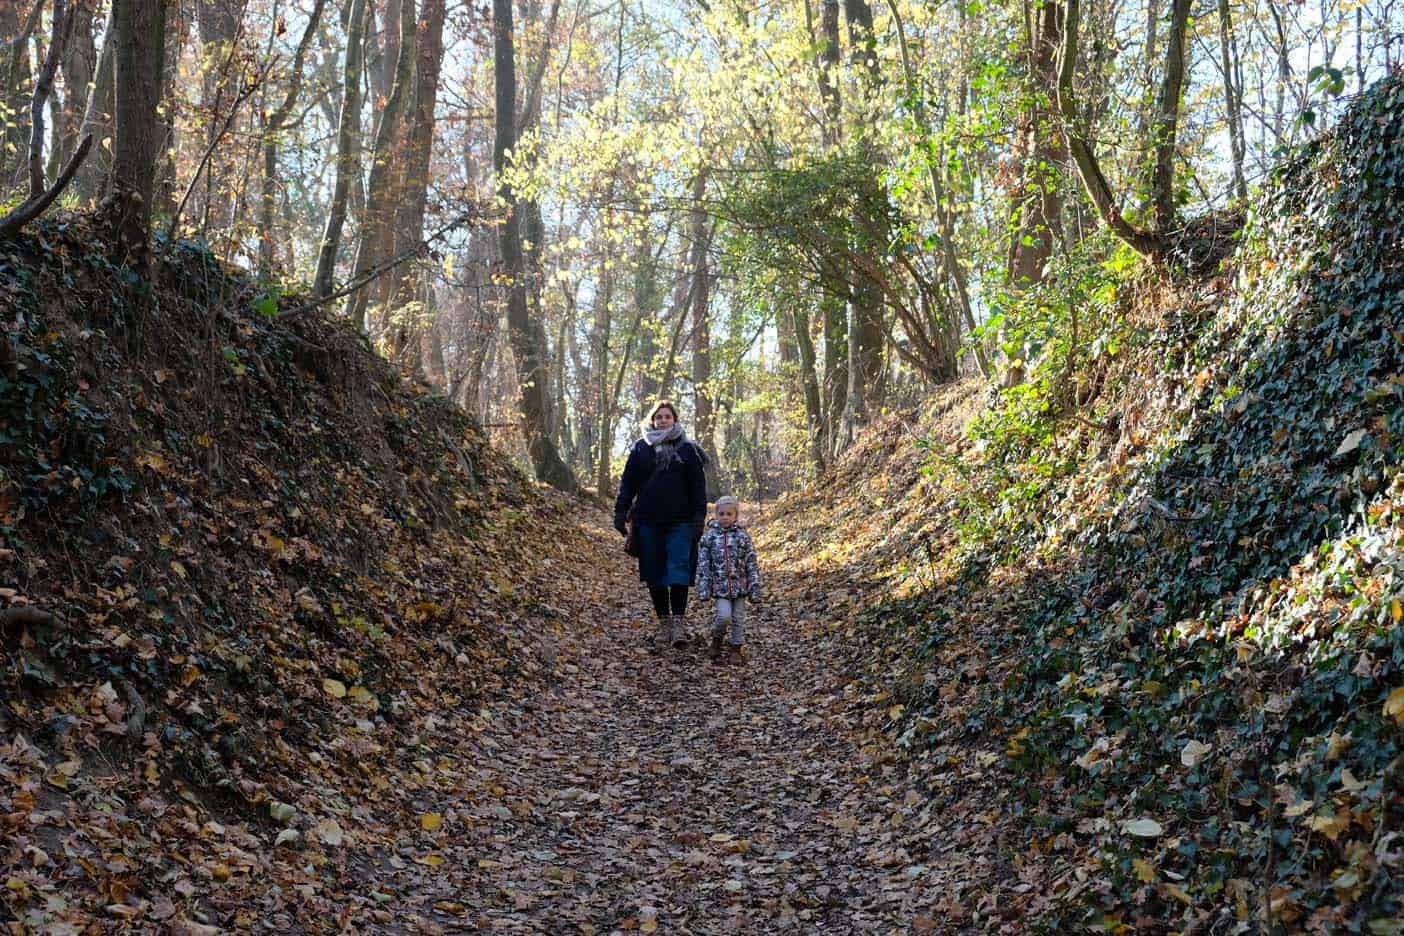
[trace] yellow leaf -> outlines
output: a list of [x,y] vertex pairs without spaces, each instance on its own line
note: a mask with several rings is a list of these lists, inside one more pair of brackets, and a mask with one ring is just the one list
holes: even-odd
[[435,854],[429,854],[414,859],[415,863],[430,867],[438,867],[444,864],[445,860],[442,856]]
[[1352,820],[1352,815],[1349,809],[1340,808],[1332,815],[1320,814],[1310,817],[1305,824],[1313,831],[1318,832],[1334,842],[1350,825]]
[[1173,884],[1165,883],[1157,888],[1165,895],[1172,897],[1187,906],[1192,905],[1192,900],[1183,888]]
[[[1391,691],[1383,706],[1383,714],[1387,717],[1391,717],[1401,724],[1404,724],[1404,687],[1397,687]],[[1398,607],[1398,601],[1394,606]]]
[[1404,618],[1404,606],[1398,598],[1391,600],[1391,616],[1394,623],[1399,624]]
[[1153,867],[1143,859],[1137,858],[1132,861],[1133,870],[1137,878],[1143,882],[1149,883],[1155,880],[1155,871]]
[[348,700],[355,704],[359,705],[368,706],[374,709],[378,709],[379,705],[377,698],[362,686],[354,686],[348,689],[347,694]]
[[420,827],[426,831],[437,831],[442,826],[442,815],[438,813],[423,813],[420,817]]
[[326,693],[338,699],[345,698],[347,694],[347,688],[342,682],[329,678],[323,680],[322,687]]

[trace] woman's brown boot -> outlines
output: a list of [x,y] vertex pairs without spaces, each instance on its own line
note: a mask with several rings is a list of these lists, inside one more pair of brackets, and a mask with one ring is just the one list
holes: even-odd
[[671,643],[674,648],[680,648],[685,647],[687,642],[686,625],[686,617],[682,614],[675,614],[671,616]]

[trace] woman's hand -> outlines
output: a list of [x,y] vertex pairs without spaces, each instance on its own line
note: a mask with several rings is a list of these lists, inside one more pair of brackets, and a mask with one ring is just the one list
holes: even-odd
[[618,531],[621,536],[627,536],[627,529],[625,517],[622,515],[615,515],[613,524],[614,528]]

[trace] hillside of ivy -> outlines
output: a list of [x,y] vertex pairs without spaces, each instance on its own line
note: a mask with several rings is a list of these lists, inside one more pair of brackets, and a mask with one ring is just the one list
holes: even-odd
[[967,385],[946,392],[927,410],[878,427],[819,488],[784,504],[764,543],[813,576],[815,608],[832,606],[834,582],[854,580],[857,629],[833,625],[833,646],[862,666],[892,739],[944,814],[973,816],[1004,862],[992,902],[1049,932],[1404,933],[1404,813],[1400,757],[1404,709],[1404,249],[1404,77],[1395,75],[1356,100],[1337,126],[1285,158],[1250,209],[1234,252],[1210,275],[1151,269],[1105,244],[1069,261],[1049,288],[995,322],[1012,356],[1028,360],[1023,381],[995,390]]

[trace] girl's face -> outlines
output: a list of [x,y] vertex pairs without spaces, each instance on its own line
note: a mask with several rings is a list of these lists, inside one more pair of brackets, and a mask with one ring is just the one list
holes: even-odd
[[665,407],[657,411],[653,417],[653,428],[660,430],[666,430],[672,428],[675,422],[675,416],[671,409]]
[[717,508],[716,513],[718,523],[724,528],[729,528],[735,525],[739,517],[739,509],[737,505],[733,504],[727,504]]

